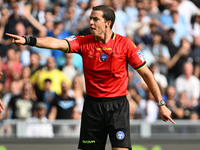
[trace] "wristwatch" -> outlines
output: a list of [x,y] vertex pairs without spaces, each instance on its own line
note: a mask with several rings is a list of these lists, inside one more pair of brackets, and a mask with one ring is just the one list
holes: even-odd
[[166,104],[164,100],[162,100],[156,104],[158,105],[157,106],[167,105]]

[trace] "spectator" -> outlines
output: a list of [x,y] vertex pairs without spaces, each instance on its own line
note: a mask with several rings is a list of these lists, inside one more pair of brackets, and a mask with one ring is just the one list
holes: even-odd
[[[78,16],[75,15],[75,10],[74,6],[70,6],[66,11],[67,12],[64,12],[63,22],[64,24],[64,30],[67,31],[71,34],[72,34],[71,31],[75,29],[78,24],[78,18],[79,20]],[[73,33],[75,33],[74,31]]]
[[31,75],[32,75],[37,71],[41,69],[42,67],[40,64],[40,57],[38,53],[31,53],[30,58],[30,66],[29,66],[31,70]]
[[177,119],[182,119],[184,116],[184,108],[180,107],[180,104],[178,108],[177,104],[177,100],[178,101],[176,97],[177,97],[177,95],[176,90],[174,86],[169,86],[166,90],[166,96],[167,98],[166,103],[169,109],[171,110],[172,114],[172,118]]
[[191,113],[193,110],[189,105],[190,104],[190,100],[188,99],[187,92],[181,92],[178,96],[178,98],[177,107],[184,110],[183,117],[180,119],[189,119],[189,117]]
[[24,67],[23,67],[21,76],[18,82],[19,82],[19,86],[22,87],[23,87],[24,83],[26,82],[30,82],[31,72],[30,67],[26,66]]
[[[77,109],[76,103],[74,98],[69,97],[68,92],[68,87],[65,82],[61,83],[62,89],[62,93],[56,97],[53,103],[48,117],[50,119],[48,120],[62,119],[60,120],[67,119],[80,119],[80,114],[78,110]],[[69,134],[71,132],[68,132],[76,129],[78,129],[73,126],[58,126],[60,127],[55,127],[55,133],[58,135],[64,136]]]
[[27,119],[32,117],[33,115],[33,111],[34,105],[36,100],[32,99],[33,95],[34,95],[34,91],[31,83],[29,82],[25,82],[23,86],[22,93],[18,96],[13,97],[10,101],[7,108],[6,107],[5,118],[6,120],[8,117],[8,113],[11,108],[12,110],[12,119]]
[[63,14],[64,10],[61,5],[61,4],[58,3],[53,5],[55,6],[52,8],[53,18],[55,19],[52,19],[56,22],[61,21],[63,18]]
[[168,72],[167,63],[170,59],[170,57],[169,50],[167,46],[161,43],[162,39],[162,33],[158,31],[157,31],[153,33],[152,42],[144,48],[143,53],[148,56],[147,59],[147,64],[149,67],[151,63],[157,63],[158,65],[158,71],[162,74],[167,75]]
[[185,20],[188,27],[189,30],[191,27],[191,22],[190,22],[193,15],[197,12],[198,8],[192,1],[186,0],[176,0],[179,2],[178,9],[179,14],[184,17],[184,21]]
[[[174,85],[174,81],[182,72],[182,68],[183,64],[189,60],[189,54],[191,50],[191,47],[189,41],[185,38],[184,38],[181,40],[180,47],[176,47],[170,39],[167,41],[167,45],[170,51],[170,55],[171,57],[170,61],[168,61],[166,62],[169,70],[168,77],[168,81],[170,85]],[[172,37],[173,35],[174,30],[172,29],[171,29],[167,32],[169,33],[165,36],[169,35],[169,37]]]
[[34,35],[32,36],[39,35],[45,34],[46,36],[47,28],[37,20],[38,19],[34,17],[31,13],[31,9],[28,7],[26,8],[24,8],[23,11],[23,17],[28,21],[31,26],[31,29],[27,29],[27,34],[30,35]]
[[38,99],[38,101],[45,103],[47,108],[46,113],[45,115],[48,116],[51,108],[51,104],[52,105],[54,98],[55,100],[56,94],[53,90],[52,92],[51,89],[52,81],[51,80],[47,78],[46,80],[45,78],[44,85],[44,90],[41,90],[36,87],[36,92]]
[[193,111],[193,113],[192,111],[189,117],[190,120],[194,121],[198,121],[199,120],[199,116],[198,116],[197,112]]
[[118,0],[111,0],[112,8],[114,9],[116,16],[116,20],[113,26],[113,30],[114,32],[124,36],[126,36],[125,30],[125,26],[128,24],[129,20],[128,16],[127,15],[123,9],[121,8],[123,8],[122,1]]
[[188,62],[183,65],[183,72],[175,81],[175,86],[178,94],[179,94],[185,91],[186,92],[188,97],[186,98],[189,100],[188,104],[188,108],[189,107],[192,109],[196,106],[198,105],[198,99],[200,95],[199,96],[200,86],[200,82],[198,78],[193,75],[193,65],[189,62]]
[[37,1],[36,2],[36,8],[34,8],[34,10],[32,12],[33,17],[37,19],[38,20],[40,24],[44,24],[45,22],[45,16],[46,2],[43,0],[39,0]]
[[5,77],[5,73],[2,72],[2,65],[3,61],[2,63],[2,58],[0,55],[0,93],[2,94],[4,92],[3,89]]
[[[9,32],[10,33],[15,33],[15,26],[17,22],[23,22],[23,23],[26,29],[29,25],[28,21],[24,18],[22,13],[20,12],[22,11],[19,7],[19,3],[16,1],[14,1],[10,3],[10,6],[12,10],[12,14],[9,16],[7,24],[5,26],[5,33]],[[4,35],[4,39],[7,39],[6,35],[5,37]]]
[[68,93],[70,97],[73,97],[75,99],[76,105],[80,114],[82,113],[83,106],[84,100],[84,98],[86,95],[84,88],[84,80],[82,76],[78,75],[76,75],[73,80],[71,89],[69,89]]
[[157,120],[158,118],[158,108],[155,100],[153,96],[150,91],[147,91],[146,106],[146,115],[144,119],[148,122],[153,122]]
[[88,35],[90,33],[88,19],[89,21],[90,14],[92,10],[93,7],[99,5],[99,4],[98,0],[90,0],[88,6],[88,7],[84,13],[83,14],[81,18],[79,18],[78,24],[72,29],[71,33],[75,34],[84,35]]
[[41,138],[47,137],[49,138],[54,136],[53,129],[53,128],[52,124],[48,122],[48,120],[45,115],[46,115],[46,113],[47,109],[45,104],[41,102],[37,102],[35,107],[34,110],[34,116],[30,118],[29,118],[25,121],[29,124],[27,124],[25,130],[26,128],[26,136],[29,137],[38,137],[36,138],[43,137]]
[[47,59],[52,56],[52,51],[48,49],[46,49],[35,47],[31,47],[31,50],[29,50],[33,53],[37,53],[39,56],[40,60],[40,64],[41,66],[45,66],[47,63]]
[[129,104],[129,119],[135,119],[135,113],[137,109],[137,105],[133,98],[132,99],[131,95],[128,94],[127,97]]
[[[11,82],[9,89],[9,91],[3,95],[5,96],[2,97],[2,101],[5,107],[6,108],[7,108],[9,103],[12,98],[13,97],[14,97],[20,94],[21,90],[19,87],[19,82],[15,80]],[[8,114],[7,119],[11,119],[12,114],[12,110],[11,108],[8,112]],[[2,114],[3,118],[5,118],[5,110]]]
[[3,38],[4,36],[5,25],[7,24],[9,16],[10,16],[9,11],[10,10],[6,7],[2,7],[0,10],[0,47],[1,51],[0,52],[0,56],[4,56],[3,57],[6,55],[6,51],[8,47],[8,44],[10,44],[10,40],[11,39],[7,40]]
[[31,82],[37,86],[40,90],[44,90],[44,83],[45,79],[50,79],[52,82],[51,90],[55,92],[59,95],[60,93],[61,95],[61,83],[64,82],[66,83],[69,88],[71,86],[71,82],[70,81],[65,75],[65,74],[58,69],[56,68],[56,64],[55,60],[53,56],[50,56],[47,61],[47,65],[40,70],[39,70],[32,75],[31,78]]
[[16,53],[15,49],[11,48],[10,47],[7,51],[6,57],[6,61],[3,62],[1,66],[3,72],[5,72],[6,79],[5,80],[4,87],[6,91],[7,91],[9,87],[12,80],[16,80],[20,78],[21,76],[23,66],[22,65],[19,61],[16,61],[15,55],[16,57]]
[[[40,37],[46,36],[46,35],[49,31],[47,27],[42,25],[31,15],[29,11],[25,12],[27,13],[26,17],[28,18],[30,23],[37,29],[38,33],[31,33],[34,35],[38,35]],[[40,57],[40,65],[42,66],[46,65],[47,61],[47,60],[51,55],[52,57],[52,51],[48,49],[41,48],[35,47],[30,47],[30,51],[33,53],[38,53]]]
[[159,72],[159,65],[157,63],[153,63],[150,65],[150,69],[154,76],[157,82],[160,87],[160,89],[163,95],[163,92],[164,94],[166,87],[167,89],[168,84],[166,76],[165,76]]
[[140,37],[141,37],[143,42],[147,45],[151,43],[152,42],[153,34],[157,32],[164,33],[165,33],[166,29],[167,30],[164,25],[159,22],[159,20],[153,19],[149,22],[149,24],[150,32],[146,34],[142,34],[140,30],[143,28],[139,28],[138,33]]
[[62,93],[56,97],[53,103],[52,102],[52,106],[48,117],[50,120],[61,119],[73,119],[72,116],[74,110],[76,106],[75,99],[68,96],[68,85],[67,87],[66,83],[62,82],[61,84],[62,88]]
[[[53,33],[54,37],[58,38],[59,39],[63,39],[64,37],[68,37],[70,34],[70,32],[66,30],[64,30],[64,23],[61,21],[57,21],[59,22],[55,22],[54,25],[54,29]],[[65,53],[64,53],[61,51],[57,50],[53,50],[52,52],[52,56],[54,56],[58,68],[61,69],[65,63]]]
[[136,72],[129,70],[128,75],[128,89],[134,88],[134,86],[137,90],[137,91],[142,98],[145,98],[146,94],[145,91],[147,90],[147,86],[143,80]]
[[[162,13],[160,17],[160,22],[164,25],[169,29],[169,28],[172,24],[173,22],[171,14],[172,11],[178,11],[178,6],[179,4],[177,0],[172,0],[168,2],[166,2],[166,7],[168,8],[163,10],[165,11],[162,11]],[[184,17],[179,14],[180,15],[180,19],[179,17],[181,24],[184,24],[186,27],[186,22],[184,18]]]
[[189,33],[190,31],[190,34],[193,38],[193,42],[195,39],[194,38],[196,37],[200,39],[200,9],[191,17],[191,20],[190,24],[191,22],[191,27]]
[[[138,40],[141,41],[141,37],[139,36],[145,36],[145,35],[150,33],[151,32],[149,26],[149,22],[150,24],[151,19],[148,15],[147,17],[147,11],[144,9],[139,9],[138,15],[137,17],[137,21],[132,21],[128,22],[128,25],[127,23],[125,30],[126,28],[126,35],[132,39]],[[133,38],[130,37],[134,36],[133,37]]]
[[138,7],[137,9],[136,2],[137,4],[136,0],[126,0],[125,8],[124,8],[126,13],[127,13],[129,20],[130,21],[137,21],[138,11]]
[[150,0],[149,3],[149,8],[147,12],[147,15],[152,19],[154,19],[159,20],[160,16],[160,11],[158,7],[158,0]]
[[53,14],[51,10],[46,10],[45,13],[45,22],[44,26],[46,27],[46,32],[47,36],[49,36],[53,37],[54,23],[54,19]]
[[73,55],[71,54],[68,55],[68,54],[65,55],[66,61],[66,63],[62,70],[62,71],[67,77],[72,82],[74,78],[77,74],[78,72],[72,63],[73,61]]
[[66,10],[67,9],[72,6],[75,8],[75,16],[78,16],[79,18],[79,20],[82,15],[84,10],[79,6],[81,5],[77,5],[79,4],[75,1],[77,0],[68,0],[66,6],[67,6]]
[[183,37],[186,37],[188,38],[187,39],[191,41],[191,37],[188,37],[186,36],[188,36],[188,32],[189,30],[187,28],[186,24],[181,22],[180,18],[180,14],[179,16],[178,11],[174,10],[176,11],[171,11],[172,23],[170,26],[169,24],[169,28],[174,28],[175,30],[175,34],[173,40],[173,41],[176,46],[180,46],[180,42]]
[[200,40],[198,36],[194,36],[193,39],[192,49],[190,55],[191,58],[193,62],[194,70],[194,76],[195,76],[200,79]]
[[198,114],[198,115],[200,119],[200,96],[198,100],[198,105],[195,109],[195,110]]
[[[22,45],[20,45],[19,48],[20,56],[20,60],[23,66],[28,66],[30,63],[30,51],[28,50],[28,46]],[[26,34],[26,28],[23,23],[24,22],[17,22],[15,26],[15,32],[16,34],[21,36]]]
[[129,109],[130,119],[139,119],[140,116],[137,114],[138,104],[140,103],[141,99],[140,95],[138,93],[136,88],[132,87],[130,88],[129,88],[128,92],[128,96],[127,96],[129,103]]

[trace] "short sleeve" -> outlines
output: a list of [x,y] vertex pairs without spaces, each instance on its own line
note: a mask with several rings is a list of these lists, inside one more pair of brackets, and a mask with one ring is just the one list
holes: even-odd
[[67,40],[66,41],[68,44],[68,50],[67,48],[66,53],[80,53],[81,48],[80,50],[81,40],[82,40],[81,36],[77,36],[73,35],[68,37],[67,37],[63,40]]

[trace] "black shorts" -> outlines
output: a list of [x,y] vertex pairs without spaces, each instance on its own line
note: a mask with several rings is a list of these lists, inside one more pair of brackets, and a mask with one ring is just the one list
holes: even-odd
[[129,109],[129,104],[127,99],[126,96],[119,97],[113,98],[95,98],[88,96],[87,95],[84,105],[82,114],[81,129],[78,149],[89,150],[105,150],[105,147],[107,139],[107,135],[109,135],[111,145],[114,149],[114,147],[127,148],[131,150],[130,130]]

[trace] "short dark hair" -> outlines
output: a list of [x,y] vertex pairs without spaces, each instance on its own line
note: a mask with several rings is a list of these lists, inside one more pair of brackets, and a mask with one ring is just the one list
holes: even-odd
[[46,83],[47,82],[52,82],[52,80],[48,78],[47,79],[46,78],[44,82]]
[[111,21],[111,25],[110,28],[112,28],[115,20],[115,14],[113,9],[105,5],[99,5],[94,7],[93,6],[93,11],[102,11],[103,13],[103,18],[107,21]]

